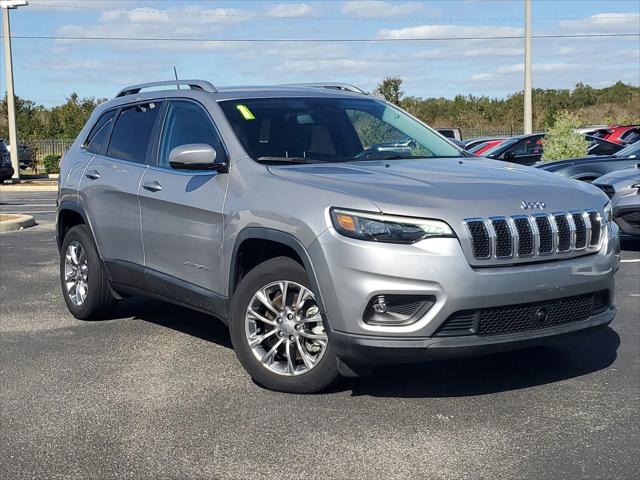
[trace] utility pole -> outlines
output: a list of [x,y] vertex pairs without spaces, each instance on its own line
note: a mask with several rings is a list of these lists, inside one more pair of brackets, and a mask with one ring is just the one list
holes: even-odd
[[532,57],[531,52],[532,48],[531,25],[531,0],[524,0],[525,4],[525,49],[524,72],[524,134],[532,134]]
[[11,43],[10,27],[9,10],[28,5],[27,0],[1,0],[0,7],[2,9],[4,40],[5,63],[7,86],[8,128],[9,126],[9,140],[11,161],[14,172],[12,179],[13,183],[19,183],[20,179],[19,168],[15,105]]

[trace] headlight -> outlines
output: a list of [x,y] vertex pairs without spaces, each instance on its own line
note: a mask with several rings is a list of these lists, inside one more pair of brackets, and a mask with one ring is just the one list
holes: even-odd
[[433,237],[455,237],[454,233],[446,223],[438,220],[410,218],[379,214],[344,210],[333,208],[331,212],[332,223],[337,231],[341,234],[355,239],[388,243],[411,244],[423,239]]
[[604,213],[605,221],[608,223],[612,221],[612,207],[611,202],[607,202],[607,203],[604,208]]

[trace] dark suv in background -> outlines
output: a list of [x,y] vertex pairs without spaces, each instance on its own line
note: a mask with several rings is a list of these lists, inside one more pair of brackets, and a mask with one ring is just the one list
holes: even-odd
[[9,151],[6,144],[3,139],[0,139],[0,183],[2,183],[6,180],[11,179],[14,173],[14,169],[12,167]]

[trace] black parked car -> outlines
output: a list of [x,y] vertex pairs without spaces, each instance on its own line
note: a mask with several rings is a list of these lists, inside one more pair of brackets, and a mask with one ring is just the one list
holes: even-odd
[[11,164],[10,154],[4,141],[0,138],[0,184],[9,179],[13,177],[14,171]]
[[634,166],[638,163],[640,156],[640,142],[636,142],[609,156],[590,156],[582,158],[570,159],[538,164],[534,167],[554,172],[569,178],[590,182],[601,176],[614,171]]
[[587,151],[589,155],[598,155],[602,156],[605,155],[609,156],[614,154],[625,148],[625,144],[616,143],[600,138],[596,136],[589,135],[585,135],[585,138],[590,144]]
[[525,165],[532,165],[540,161],[542,156],[543,151],[542,140],[545,134],[541,133],[537,134],[532,134],[516,136],[508,139],[483,153],[482,156],[494,159]]

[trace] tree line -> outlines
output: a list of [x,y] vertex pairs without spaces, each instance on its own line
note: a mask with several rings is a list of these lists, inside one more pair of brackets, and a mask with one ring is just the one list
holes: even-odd
[[[402,78],[391,77],[382,80],[375,91],[392,102],[400,106],[433,127],[483,128],[521,130],[523,122],[523,92],[518,92],[503,98],[492,98],[487,96],[459,95],[452,98],[424,98],[405,94],[402,89]],[[559,112],[571,112],[582,125],[640,123],[640,87],[618,82],[611,86],[599,89],[580,83],[573,89],[534,89],[533,94],[533,115],[534,129],[541,130],[552,126]],[[18,138],[23,142],[50,138],[71,139],[75,138],[96,106],[106,100],[92,97],[80,98],[78,94],[72,93],[63,105],[46,107],[29,100],[16,97]],[[7,105],[6,96],[0,104],[0,138],[8,138]]]
[[[514,93],[503,99],[485,96],[459,95],[452,99],[442,98],[424,98],[413,96],[406,96],[402,89],[402,79],[397,77],[384,78],[375,91],[389,101],[400,106],[433,127],[476,128],[522,130],[523,124],[523,92]],[[577,84],[574,89],[533,89],[533,130],[544,130],[554,125],[556,119],[561,112],[572,113],[580,125],[640,123],[640,87],[618,82],[611,86],[598,89],[582,83]]]

